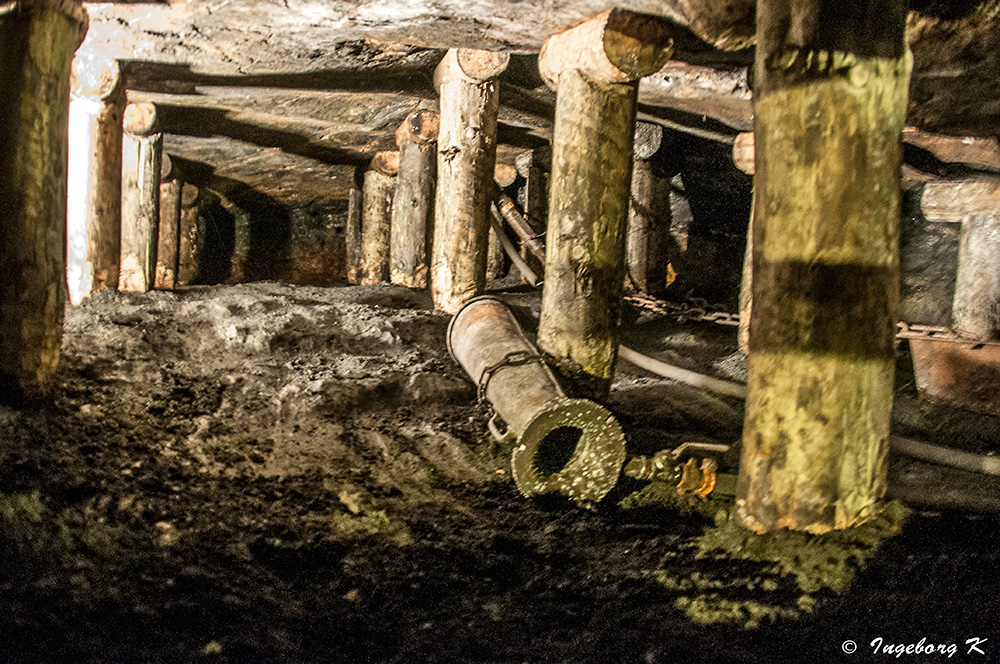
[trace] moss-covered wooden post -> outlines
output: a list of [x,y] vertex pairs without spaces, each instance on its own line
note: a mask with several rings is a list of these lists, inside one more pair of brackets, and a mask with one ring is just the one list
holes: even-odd
[[436,147],[439,130],[439,115],[429,110],[418,110],[407,117],[396,132],[396,139],[399,150],[399,169],[393,202],[390,235],[390,279],[392,283],[417,288],[427,287],[429,245],[433,224],[433,210],[435,193]]
[[60,355],[66,274],[67,138],[71,61],[88,27],[86,15],[81,4],[56,0],[23,0],[0,5],[0,167],[4,180],[4,190],[0,198],[0,388],[0,398],[41,395],[49,388]]
[[181,192],[181,203],[178,254],[178,271],[175,286],[187,286],[195,283],[198,275],[201,245],[198,228],[198,218],[199,210],[198,203],[200,192],[199,187],[183,182]]
[[155,105],[147,103],[129,104],[125,109],[123,127],[121,254],[119,278],[119,291],[146,292],[152,288],[155,276],[159,215],[159,185],[161,162],[162,135],[159,131]]
[[487,216],[493,189],[499,92],[496,76],[505,69],[509,60],[509,54],[467,49],[451,49],[435,70],[434,80],[440,97],[440,127],[438,141],[438,174],[431,265],[431,291],[435,308],[454,314],[463,303],[481,293],[485,285],[486,261],[489,221]]
[[783,528],[818,533],[854,526],[876,515],[884,494],[894,367],[894,338],[899,279],[898,253],[901,143],[910,65],[904,32],[906,7],[904,0],[881,0],[833,5],[812,0],[762,0],[758,3],[754,103],[756,153],[753,284],[748,392],[736,508],[742,524],[758,533]]
[[364,177],[360,266],[361,265],[359,284],[377,284],[389,282],[390,236],[393,199],[399,163],[399,152],[379,152],[374,156]]
[[179,258],[181,203],[183,184],[176,165],[168,155],[162,155],[157,253],[156,251],[156,267],[154,287],[158,289],[172,290],[176,286]]
[[671,222],[670,179],[660,177],[651,161],[663,142],[663,127],[649,123],[638,123],[636,127],[626,250],[627,254],[627,283],[641,292],[659,295],[667,286],[669,255],[669,233]]
[[613,9],[547,41],[539,56],[539,72],[557,93],[546,249],[546,267],[538,341],[540,348],[553,359],[561,372],[574,380],[584,392],[598,397],[608,392],[615,362],[625,269],[625,237],[630,190],[638,79],[654,72],[665,63],[672,51],[664,19]]
[[68,182],[67,205],[67,281],[71,303],[75,305],[94,291],[106,287],[117,288],[120,251],[122,129],[125,94],[118,61],[82,48],[73,60],[69,109]]

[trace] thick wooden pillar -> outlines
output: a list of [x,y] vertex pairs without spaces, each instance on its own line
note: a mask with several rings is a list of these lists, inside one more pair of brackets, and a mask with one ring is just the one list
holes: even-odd
[[201,247],[198,226],[198,213],[199,187],[184,182],[181,191],[181,203],[178,254],[178,272],[175,286],[187,286],[193,284],[198,276]]
[[390,239],[393,199],[399,163],[399,152],[378,152],[372,160],[364,177],[362,217],[361,268],[359,284],[377,284],[389,282]]
[[69,2],[25,0],[0,6],[0,167],[4,180],[4,190],[0,198],[0,388],[0,398],[41,395],[48,389],[60,355],[66,274],[67,135],[71,61],[86,32],[87,18],[81,5]]
[[76,305],[95,290],[117,287],[120,252],[122,129],[125,94],[121,79],[119,62],[80,50],[73,61],[71,94],[69,108],[68,182],[67,205],[67,281],[71,303]]
[[481,293],[485,284],[489,205],[493,189],[499,92],[496,76],[505,69],[509,60],[509,54],[467,49],[451,49],[435,70],[434,81],[440,97],[440,127],[438,141],[438,175],[431,266],[431,291],[435,308],[454,314],[464,302]]
[[183,184],[176,166],[168,155],[164,154],[162,158],[157,252],[154,288],[170,290],[176,287],[179,261],[181,203]]
[[361,241],[363,198],[363,190],[365,167],[360,166],[355,169],[348,199],[348,212],[345,227],[345,262],[347,270],[346,277],[348,282],[352,284],[358,284],[360,280]]
[[539,69],[546,82],[557,91],[546,252],[546,267],[538,341],[540,348],[554,360],[560,371],[593,397],[605,395],[610,385],[616,356],[625,270],[625,236],[631,179],[638,79],[658,70],[672,53],[662,20],[658,18],[614,9],[545,42],[539,57]]
[[155,106],[147,103],[129,105],[125,108],[122,167],[121,253],[119,291],[146,292],[152,288],[155,276],[159,213],[159,180],[161,165],[162,136],[159,132]]
[[660,126],[648,123],[638,123],[636,127],[626,250],[628,283],[641,292],[657,295],[667,287],[669,255],[669,232],[671,223],[670,180],[659,176],[651,161],[663,142],[663,131]]
[[818,533],[853,526],[877,515],[884,494],[894,367],[894,339],[899,281],[898,254],[901,141],[910,66],[904,31],[906,7],[904,0],[882,0],[833,6],[813,0],[761,0],[758,5],[754,100],[756,154],[753,283],[748,391],[736,510],[743,524],[758,533],[783,528]]
[[393,203],[390,236],[390,279],[392,283],[422,289],[427,286],[429,244],[433,227],[433,212],[435,192],[436,158],[436,147],[440,124],[438,114],[427,110],[418,110],[407,117],[395,134],[399,152],[399,167]]
[[961,223],[958,265],[952,311],[952,328],[980,341],[995,341],[1000,339],[1000,177],[981,177],[955,181],[951,180],[928,182],[922,194],[921,204],[925,217],[930,221]]

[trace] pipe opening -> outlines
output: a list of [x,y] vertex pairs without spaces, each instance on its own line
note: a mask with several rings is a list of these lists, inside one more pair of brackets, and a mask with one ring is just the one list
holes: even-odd
[[536,471],[543,475],[552,475],[563,470],[570,462],[583,433],[582,429],[571,426],[560,426],[547,433],[540,442],[534,456],[533,465]]

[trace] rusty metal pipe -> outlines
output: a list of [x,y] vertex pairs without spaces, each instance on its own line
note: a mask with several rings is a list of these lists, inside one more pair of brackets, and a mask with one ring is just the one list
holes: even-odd
[[515,232],[524,245],[538,260],[544,264],[545,258],[545,244],[534,230],[517,209],[513,200],[494,182],[494,202],[502,216]]
[[[496,411],[490,422],[491,433],[501,441],[513,442],[512,471],[517,488],[526,496],[545,493],[558,492],[579,502],[597,502],[615,485],[625,458],[625,441],[620,425],[606,408],[590,400],[569,398],[561,388],[551,370],[526,336],[509,308],[497,298],[486,296],[469,301],[452,317],[447,336],[448,351],[479,387],[480,397]],[[506,424],[506,432],[499,432],[498,419]]]

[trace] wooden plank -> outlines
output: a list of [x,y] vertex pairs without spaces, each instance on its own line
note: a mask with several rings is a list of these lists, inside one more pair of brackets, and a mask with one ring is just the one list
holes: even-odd
[[1000,213],[1000,177],[979,177],[956,180],[936,180],[925,183],[921,198],[921,210],[928,221],[949,222],[960,222],[970,214],[988,213],[993,214]]

